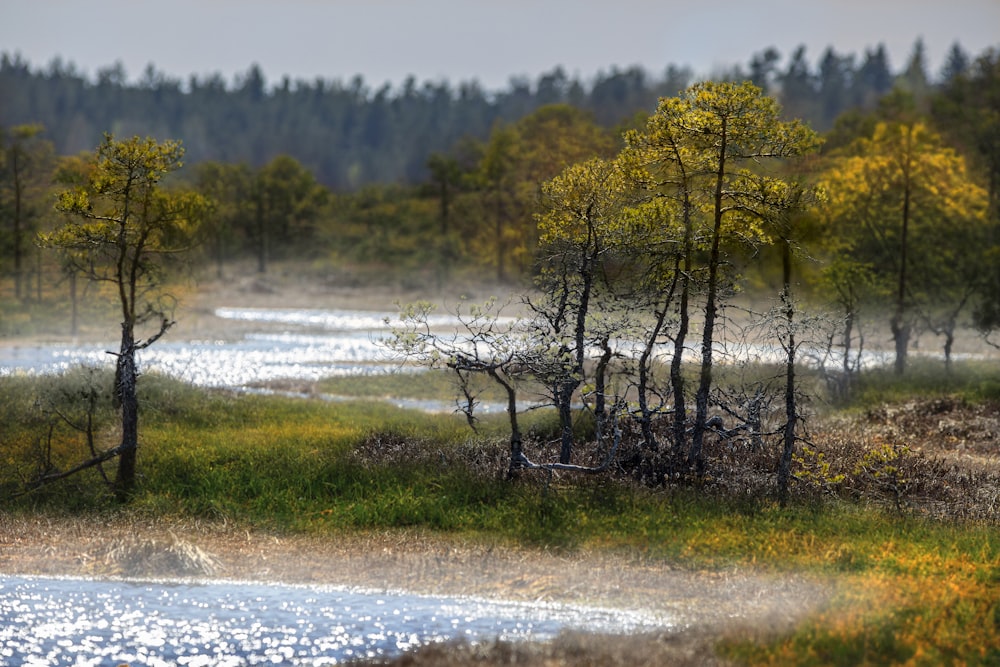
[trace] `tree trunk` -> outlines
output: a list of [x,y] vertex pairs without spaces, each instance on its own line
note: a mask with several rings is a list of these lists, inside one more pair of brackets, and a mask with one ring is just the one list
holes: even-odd
[[37,303],[41,304],[43,300],[43,264],[42,249],[39,247],[36,252],[36,293]]
[[137,375],[134,334],[131,326],[127,322],[122,324],[122,342],[117,362],[116,379],[116,391],[121,407],[122,429],[119,462],[115,486],[115,494],[119,501],[123,502],[128,500],[135,486],[136,467],[138,443],[138,402],[136,385]]
[[258,273],[264,274],[267,270],[268,251],[267,246],[267,236],[266,227],[264,219],[264,213],[263,194],[258,196],[256,207],[257,246],[258,264]]
[[606,398],[607,372],[612,356],[612,350],[609,343],[609,339],[606,335],[601,341],[602,354],[595,369],[595,406],[594,410],[596,426],[595,438],[599,446],[603,440],[604,430],[607,419]]
[[692,235],[690,220],[685,221],[684,259],[684,270],[681,276],[681,287],[679,309],[679,325],[674,341],[673,357],[671,361],[670,376],[674,404],[673,425],[673,457],[675,464],[679,464],[682,460],[687,438],[687,424],[685,382],[682,370],[684,349],[690,325],[689,304],[692,261],[691,253]]
[[956,323],[955,318],[950,318],[945,327],[944,360],[946,374],[950,374],[952,370],[952,351],[955,338],[955,333]]
[[497,188],[494,215],[496,251],[496,278],[498,283],[503,284],[506,280],[504,257],[503,226],[503,219],[502,192]]
[[71,336],[76,336],[78,332],[78,303],[77,280],[77,275],[75,270],[71,270],[68,275],[69,286],[71,301],[71,323],[70,330]]
[[18,159],[19,151],[16,147],[12,152],[12,169],[14,184],[14,197],[13,228],[12,232],[15,290],[15,296],[17,300],[27,299],[30,293],[29,289],[23,289],[23,257],[22,239],[23,235],[22,224],[22,193],[21,172]]
[[845,376],[849,376],[852,371],[850,356],[852,345],[852,340],[854,325],[856,317],[856,313],[854,308],[851,307],[847,309],[844,325],[843,354],[842,368]]
[[904,321],[904,315],[902,311],[902,306],[900,305],[890,323],[894,346],[895,353],[894,370],[897,375],[904,375],[907,359],[907,353],[911,332],[911,328],[910,324]]
[[572,417],[572,396],[579,383],[570,379],[559,384],[557,391],[557,406],[560,423],[560,448],[559,463],[568,464],[571,460],[574,441]]
[[693,236],[692,205],[690,199],[690,192],[687,182],[687,171],[683,161],[679,161],[684,183],[682,216],[684,227],[683,246],[681,250],[683,258],[683,268],[681,272],[681,256],[677,260],[674,271],[680,273],[680,293],[678,311],[679,318],[678,329],[674,339],[674,346],[670,369],[670,377],[673,400],[673,453],[671,466],[676,467],[682,463],[687,440],[687,420],[685,387],[686,383],[682,372],[684,350],[690,325],[689,305],[691,276],[693,263]]
[[708,288],[705,310],[705,319],[702,340],[702,361],[699,384],[696,396],[696,415],[688,461],[695,464],[697,474],[701,475],[704,471],[703,443],[708,417],[708,404],[712,381],[714,329],[717,313],[718,276],[720,261],[720,248],[723,212],[722,205],[727,137],[725,123],[722,128],[722,137],[719,153],[719,160],[714,197],[714,221],[708,269]]
[[[910,168],[910,151],[907,150],[904,168],[904,188],[902,208],[899,267],[895,310],[891,323],[896,356],[894,366],[896,375],[902,375],[905,370],[908,345],[911,332],[911,324],[907,321],[906,304],[907,270],[908,256],[908,242],[911,195]],[[912,136],[913,130],[911,125],[907,135],[908,149]]]
[[783,286],[782,297],[788,330],[786,365],[785,403],[786,419],[783,434],[783,447],[778,469],[777,484],[779,502],[784,506],[788,499],[791,463],[794,451],[796,425],[798,420],[795,393],[795,337],[793,328],[794,320],[794,308],[791,296],[791,252],[788,240],[783,239]]
[[[843,351],[842,368],[842,377],[837,386],[838,400],[846,400],[851,396],[855,369],[851,361],[851,355],[853,344],[853,335],[857,314],[853,306],[848,306],[845,317],[842,347]],[[858,354],[859,364],[861,351],[859,346]]]
[[523,465],[525,458],[523,452],[521,435],[518,422],[516,389],[511,383],[504,380],[496,370],[490,370],[489,375],[504,388],[507,396],[507,408],[510,431],[510,457],[507,478],[512,479]]
[[644,447],[656,452],[659,446],[652,428],[652,412],[649,408],[648,401],[648,389],[650,365],[653,350],[664,324],[671,297],[656,314],[656,320],[647,340],[639,360],[637,390],[640,415],[640,425],[643,437]]
[[580,301],[575,314],[574,332],[573,366],[566,379],[559,382],[556,394],[561,431],[560,464],[570,464],[574,442],[572,418],[572,400],[574,393],[582,381],[585,354],[586,332],[586,320],[589,310],[589,303],[594,280],[593,271],[597,250],[595,246],[590,256],[585,257],[581,272],[583,282],[580,293]]

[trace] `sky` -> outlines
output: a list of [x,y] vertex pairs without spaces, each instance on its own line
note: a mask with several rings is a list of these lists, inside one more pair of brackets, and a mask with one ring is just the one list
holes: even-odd
[[218,73],[231,83],[257,63],[271,86],[287,76],[292,80],[349,80],[359,73],[369,86],[398,85],[410,74],[418,81],[478,82],[487,90],[505,89],[513,75],[534,79],[557,66],[587,82],[599,72],[636,65],[659,77],[668,65],[689,66],[697,76],[707,76],[733,64],[747,65],[752,55],[773,45],[785,59],[800,45],[805,45],[808,62],[815,64],[829,45],[841,54],[863,56],[864,50],[885,43],[893,72],[903,68],[917,38],[924,40],[931,76],[936,75],[950,46],[957,41],[973,56],[1000,44],[1000,0],[683,0],[503,0],[77,0],[0,0],[0,52],[18,53],[36,69],[45,67],[57,56],[91,78],[99,69],[121,61],[131,82],[139,79],[150,62],[159,71],[181,80]]

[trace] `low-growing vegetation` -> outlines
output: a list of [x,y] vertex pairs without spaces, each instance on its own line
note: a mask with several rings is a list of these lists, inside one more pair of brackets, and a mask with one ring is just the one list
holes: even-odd
[[[140,384],[144,400],[140,481],[129,511],[146,516],[192,517],[266,529],[335,536],[346,531],[415,527],[462,538],[568,550],[611,550],[696,568],[715,568],[741,564],[775,572],[810,572],[837,581],[834,601],[788,636],[731,637],[718,647],[724,657],[749,664],[995,664],[1000,654],[1000,480],[997,451],[1000,428],[995,397],[984,395],[982,379],[951,387],[958,393],[922,397],[898,384],[893,390],[900,400],[812,418],[808,444],[796,450],[791,501],[782,507],[773,497],[774,450],[756,450],[749,440],[717,438],[706,444],[707,472],[701,479],[653,486],[630,461],[638,434],[626,432],[617,464],[603,475],[576,475],[548,470],[526,470],[510,480],[503,417],[484,417],[473,433],[462,415],[427,415],[376,402],[329,402],[196,389],[151,373]],[[31,483],[86,456],[89,447],[115,441],[116,420],[107,400],[80,400],[110,396],[110,373],[77,368],[57,377],[11,376],[0,381],[3,463],[0,487],[7,513],[119,512],[99,465],[56,483],[33,487]],[[532,411],[527,434],[539,456],[558,456],[559,422],[550,411]]]

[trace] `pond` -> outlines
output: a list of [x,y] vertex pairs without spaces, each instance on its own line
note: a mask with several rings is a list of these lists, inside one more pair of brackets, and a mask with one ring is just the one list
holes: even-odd
[[[381,343],[399,323],[397,313],[337,309],[218,308],[212,314],[220,320],[232,322],[241,334],[227,338],[177,340],[167,336],[150,347],[136,352],[141,372],[156,371],[202,387],[260,392],[270,383],[294,384],[298,382],[312,382],[331,377],[374,375],[404,372],[421,372],[422,368],[404,364]],[[51,343],[0,345],[0,377],[18,373],[41,374],[59,373],[76,366],[111,367],[117,342],[100,343]],[[455,401],[399,397],[388,397],[383,399],[403,408],[432,412],[455,412]],[[455,315],[429,315],[428,324],[440,332],[454,332],[461,323]],[[499,403],[481,402],[477,408],[481,413],[502,412],[506,406]],[[351,397],[323,395],[327,400],[343,400]],[[513,321],[502,317],[500,323]]]
[[395,655],[421,644],[459,639],[475,642],[496,640],[547,640],[563,630],[627,633],[670,627],[668,620],[637,612],[551,604],[420,596],[401,593],[376,593],[337,587],[280,585],[225,581],[131,581],[17,576],[0,578],[0,665],[147,665],[230,666],[263,664],[330,665],[356,658]]

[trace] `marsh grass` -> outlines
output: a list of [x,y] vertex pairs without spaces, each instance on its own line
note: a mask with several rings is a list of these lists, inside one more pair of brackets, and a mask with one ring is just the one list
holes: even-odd
[[[870,503],[875,487],[812,486],[800,480],[795,502],[782,508],[765,492],[766,484],[713,482],[649,489],[623,476],[573,477],[530,470],[514,481],[505,480],[507,450],[502,420],[485,420],[474,435],[460,415],[425,415],[378,402],[329,402],[196,389],[151,373],[141,378],[141,484],[130,510],[138,515],[165,516],[333,536],[349,531],[419,529],[554,550],[605,550],[697,568],[753,567],[776,572],[809,572],[838,582],[834,601],[790,635],[728,639],[721,649],[727,658],[751,664],[799,665],[914,664],[996,664],[1000,658],[1000,534],[981,508],[961,515],[924,512],[887,502]],[[63,467],[82,453],[81,434],[64,424],[45,437],[53,414],[39,409],[47,402],[70,412],[79,393],[91,386],[107,387],[107,376],[69,373],[55,378],[9,377],[0,380],[1,455],[0,491],[11,491],[32,474],[47,441],[51,463]],[[95,471],[10,502],[10,511],[107,513],[115,511]],[[825,450],[836,466],[828,474],[855,467],[875,445],[865,430],[878,410],[872,406],[833,426],[836,443]],[[913,399],[926,386],[920,376],[897,385],[892,395],[909,397],[913,408],[883,421],[917,432],[916,418],[932,408]],[[714,470],[720,477],[740,469],[768,470],[769,457],[721,464],[729,454],[719,449]],[[980,389],[990,376],[969,372],[963,393],[951,399],[955,406],[986,399]],[[115,444],[114,413],[106,406],[94,412],[101,448]],[[531,414],[532,445],[544,450],[554,419],[549,412]],[[975,489],[996,481],[961,469],[946,485]],[[949,496],[926,480],[913,487],[948,503]],[[905,474],[935,477],[946,470],[913,464]]]
[[[365,376],[350,376],[325,378],[316,382],[315,391],[321,393],[360,398],[404,398],[434,400],[453,406],[456,413],[465,408],[467,401],[459,387],[455,373],[446,370],[432,369],[416,373],[399,372]],[[483,376],[472,376],[469,380],[469,389],[476,403],[475,414],[477,419],[490,421],[490,413],[482,409],[482,403],[506,405],[507,397],[503,389],[496,383]],[[523,407],[545,402],[545,389],[536,383],[524,380],[519,386],[519,399]],[[531,421],[530,411],[527,418]]]
[[902,376],[896,375],[890,367],[870,369],[860,376],[857,389],[851,396],[847,405],[842,407],[861,409],[884,403],[894,403],[918,397],[940,397],[958,394],[966,400],[979,402],[986,401],[1000,401],[1000,360],[955,361],[950,370],[946,370],[942,361],[933,359],[917,357],[909,360],[906,373]]
[[[54,278],[58,278],[60,282],[50,281],[43,286],[43,297],[40,301],[35,293],[25,300],[18,300],[9,295],[0,297],[0,337],[47,336],[63,337],[73,335],[72,301],[69,295],[68,284],[60,272],[54,271],[50,275]],[[77,335],[105,337],[109,331],[115,333],[120,312],[115,291],[108,286],[95,283],[79,287],[77,305]]]

